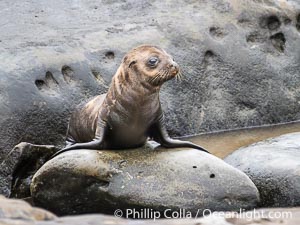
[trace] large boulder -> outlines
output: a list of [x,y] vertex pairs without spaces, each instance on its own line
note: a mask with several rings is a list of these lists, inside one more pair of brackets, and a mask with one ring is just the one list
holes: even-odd
[[224,159],[229,164],[239,169],[248,175],[255,184],[260,192],[261,200],[260,206],[267,207],[285,207],[300,206],[300,133],[293,133],[253,144],[247,147],[242,148],[236,151]]
[[299,45],[300,31],[299,1],[286,1],[280,0],[258,1],[249,0],[177,1],[177,2],[133,0],[129,1],[57,1],[49,3],[15,0],[13,5],[9,0],[3,0],[0,4],[2,10],[0,20],[2,31],[0,41],[1,56],[0,67],[0,161],[17,144],[22,141],[38,144],[48,144],[59,145],[63,144],[68,118],[75,105],[91,96],[105,92],[124,54],[131,48],[143,43],[158,44],[172,54],[181,67],[185,79],[180,83],[169,81],[162,90],[162,100],[168,127],[172,135],[184,135],[216,130],[282,122],[300,119],[299,90],[300,75]]
[[189,211],[194,215],[201,213],[204,209],[217,210],[229,210],[250,209],[256,206],[259,200],[258,191],[250,179],[243,173],[225,163],[220,159],[212,155],[193,149],[171,149],[153,148],[149,146],[141,149],[112,151],[76,150],[63,153],[52,159],[42,166],[34,176],[31,185],[31,192],[34,204],[47,209],[59,215],[70,214],[93,213],[99,212],[112,214],[117,209],[142,209],[146,208],[163,212],[167,209],[171,211],[178,211],[182,209]]
[[33,207],[25,201],[13,199],[8,199],[0,195],[0,224],[8,224],[10,223],[1,223],[4,222],[2,221],[7,219],[18,220],[22,220],[27,224],[26,222],[29,222],[29,224],[32,224],[36,221],[54,220],[56,217],[55,215],[45,210],[34,207]]

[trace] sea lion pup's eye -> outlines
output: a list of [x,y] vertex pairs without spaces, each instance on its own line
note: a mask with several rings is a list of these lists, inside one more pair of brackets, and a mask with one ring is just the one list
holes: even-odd
[[148,61],[148,65],[153,68],[154,67],[156,66],[159,61],[157,57],[151,57]]

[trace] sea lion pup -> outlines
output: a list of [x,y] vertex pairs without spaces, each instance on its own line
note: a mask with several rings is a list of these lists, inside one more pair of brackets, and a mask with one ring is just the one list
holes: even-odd
[[167,148],[184,147],[189,147],[201,150],[207,152],[205,149],[193,143],[187,141],[175,140],[169,137],[165,126],[163,114],[159,98],[159,91],[163,83],[179,75],[179,67],[172,57],[162,49],[158,47],[149,45],[142,45],[132,50],[125,55],[121,64],[113,78],[109,89],[107,93],[95,97],[72,114],[69,124],[67,134],[67,146],[63,149],[57,152],[53,157],[63,152],[78,149],[92,149],[96,150],[109,149],[121,149],[136,148],[144,145],[149,137]]

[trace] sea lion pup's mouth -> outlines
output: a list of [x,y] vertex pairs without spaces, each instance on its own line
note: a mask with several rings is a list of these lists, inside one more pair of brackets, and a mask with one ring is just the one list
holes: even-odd
[[155,86],[161,85],[165,82],[174,78],[176,78],[176,80],[181,80],[182,76],[178,64],[174,62],[165,67],[161,69],[152,77],[148,78],[148,82]]

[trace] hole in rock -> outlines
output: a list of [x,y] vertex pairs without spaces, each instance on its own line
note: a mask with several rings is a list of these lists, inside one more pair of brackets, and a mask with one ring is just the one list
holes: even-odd
[[274,30],[280,27],[281,23],[278,18],[279,17],[272,15],[274,16],[270,16],[267,20],[267,26],[269,30]]
[[296,27],[299,32],[300,32],[300,15],[299,13],[296,19],[297,20]]
[[114,59],[115,55],[113,51],[108,51],[105,53],[105,57],[109,59]]
[[45,80],[48,87],[50,87],[57,86],[58,84],[57,80],[54,78],[53,74],[49,71],[47,71],[45,77],[46,79]]
[[209,30],[209,32],[211,36],[221,38],[225,36],[224,30],[222,28],[218,27],[213,26],[215,27],[210,27]]
[[72,68],[66,65],[64,65],[61,70],[61,72],[63,75],[64,80],[68,83],[70,83],[72,80],[74,76],[74,72]]
[[261,43],[265,41],[265,38],[257,31],[253,31],[255,32],[252,32],[246,36],[246,41],[249,42],[254,42],[252,43],[256,42]]
[[209,58],[214,56],[214,53],[210,50],[209,50],[205,52],[205,58]]
[[271,36],[270,39],[273,45],[278,51],[283,52],[285,47],[285,44],[286,40],[284,35],[281,31],[280,33],[277,33]]
[[96,79],[101,79],[101,75],[100,72],[94,69],[91,70],[91,71],[93,75]]
[[40,91],[42,88],[45,84],[46,83],[42,80],[37,80],[36,79],[35,84]]

